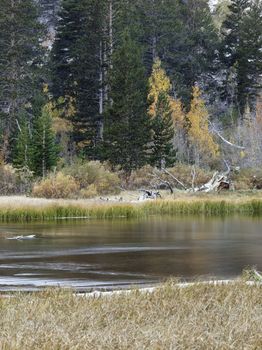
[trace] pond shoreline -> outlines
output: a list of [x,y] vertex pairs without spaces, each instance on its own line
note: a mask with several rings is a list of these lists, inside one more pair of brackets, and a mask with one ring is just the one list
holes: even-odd
[[163,199],[142,201],[109,199],[107,201],[100,199],[81,200],[45,199],[15,196],[5,197],[0,197],[0,222],[22,222],[52,220],[65,219],[106,219],[129,218],[139,218],[148,217],[154,215],[187,215],[224,216],[237,214],[251,216],[262,215],[262,195],[233,195],[185,195]]

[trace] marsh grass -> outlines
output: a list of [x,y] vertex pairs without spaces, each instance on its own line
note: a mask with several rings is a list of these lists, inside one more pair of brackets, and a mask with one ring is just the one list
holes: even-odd
[[197,284],[184,288],[180,288],[171,281],[159,287],[152,293],[143,292],[135,290],[128,294],[121,294],[99,297],[76,296],[71,292],[63,290],[48,290],[33,294],[16,294],[10,298],[0,298],[0,349],[4,350],[81,349],[104,350],[119,349],[123,350],[142,349],[154,350],[167,349],[217,349],[221,350],[232,349],[262,349],[262,335],[261,330],[262,318],[261,285],[250,286],[240,281],[223,285]]
[[212,196],[208,195],[204,196],[184,195],[185,196],[169,197],[164,200],[141,202],[120,202],[114,201],[104,202],[97,200],[54,200],[38,199],[22,197],[5,197],[0,199],[0,221],[13,221],[52,220],[62,218],[86,218],[103,219],[126,218],[136,218],[145,217],[153,215],[194,215],[217,216],[223,216],[236,214],[247,215],[262,215],[262,198],[259,196]]

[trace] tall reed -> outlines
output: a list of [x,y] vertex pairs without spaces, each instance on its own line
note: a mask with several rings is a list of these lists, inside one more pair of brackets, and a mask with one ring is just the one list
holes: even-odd
[[183,199],[150,201],[142,203],[102,203],[78,202],[56,201],[46,202],[42,205],[24,203],[26,205],[13,203],[5,206],[0,204],[0,221],[4,222],[11,221],[11,222],[41,220],[52,220],[62,218],[91,218],[100,219],[129,218],[134,218],[147,217],[153,215],[194,215],[217,216],[222,216],[235,214],[254,215],[262,215],[262,199],[250,199],[248,198],[236,199],[204,198],[196,198],[192,197]]

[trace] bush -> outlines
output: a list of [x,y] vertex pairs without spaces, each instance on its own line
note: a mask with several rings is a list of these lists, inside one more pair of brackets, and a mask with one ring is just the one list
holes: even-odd
[[72,176],[66,175],[61,172],[56,173],[58,174],[52,174],[48,177],[42,180],[38,183],[34,185],[32,195],[36,197],[53,198],[72,198],[78,195],[79,188],[78,184]]
[[[109,171],[104,165],[97,161],[92,161],[88,162],[77,162],[71,166],[64,169],[64,173],[73,177],[79,185],[82,194],[86,192],[87,193],[94,193],[104,195],[112,194],[116,194],[120,192],[119,185],[120,187],[120,180],[117,174]],[[91,184],[94,187],[90,187]]]
[[232,176],[232,178],[236,190],[247,190],[258,189],[262,189],[262,169],[252,168],[247,168],[245,169],[241,169],[241,170],[237,172],[235,171]]
[[3,195],[7,195],[16,194],[20,192],[19,179],[15,170],[11,165],[1,165],[0,168],[0,194]]
[[[186,187],[191,188],[192,184],[192,171],[193,169],[191,165],[179,164],[178,164],[173,167],[167,170],[183,183]],[[206,183],[212,178],[213,172],[208,171],[198,167],[195,167],[195,175],[194,184],[196,187],[202,185]],[[178,183],[174,183],[175,187],[180,186],[176,184]],[[167,180],[171,181],[170,176]]]
[[152,180],[152,174],[154,169],[152,166],[148,165],[147,165],[143,167],[142,168],[132,172],[128,182],[128,187],[131,189],[138,189],[150,186],[150,184]]
[[86,189],[81,189],[80,193],[80,197],[82,198],[86,198],[87,199],[96,197],[98,194],[98,192],[96,186],[93,184],[89,185]]

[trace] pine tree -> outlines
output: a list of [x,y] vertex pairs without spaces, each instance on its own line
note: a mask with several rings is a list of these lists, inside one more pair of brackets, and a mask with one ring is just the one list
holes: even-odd
[[52,129],[52,121],[45,107],[43,107],[41,115],[34,122],[31,142],[30,153],[30,168],[36,176],[40,176],[44,177],[47,175],[47,171],[52,169],[56,165],[58,158],[58,148],[55,142],[55,137],[54,133]]
[[9,158],[10,138],[15,131],[21,112],[30,101],[34,93],[38,88],[40,64],[42,62],[41,37],[41,27],[38,21],[38,15],[37,8],[33,0],[1,0],[0,23],[0,100],[2,112],[1,117],[1,121],[4,131],[2,148],[5,158]]
[[[233,0],[229,7],[230,12],[223,24],[222,28],[222,32],[224,36],[224,44],[223,58],[229,72],[235,70],[235,87],[233,93],[233,102],[240,115],[244,114],[245,107],[247,103],[252,107],[254,107],[255,98],[260,88],[259,82],[262,71],[262,54],[261,50],[262,44],[262,4],[260,0],[255,0],[251,2],[250,0]],[[230,82],[228,77],[224,95],[228,95],[228,86]]]
[[150,75],[153,63],[159,57],[163,62],[167,63],[166,57],[167,58],[175,42],[178,43],[181,33],[183,27],[181,19],[181,6],[180,1],[176,0],[136,0],[134,1],[136,8],[136,17],[138,18],[141,30],[139,41],[143,43],[144,51],[144,62],[148,74]]
[[163,92],[161,92],[158,97],[158,100],[156,106],[156,114],[152,121],[152,131],[153,129],[152,142],[150,156],[150,164],[159,168],[173,166],[175,161],[175,152],[173,147],[174,131],[173,123],[172,118],[172,112],[168,96]]
[[52,91],[55,98],[62,96],[69,96],[74,99],[75,103],[76,112],[72,120],[74,129],[74,138],[79,150],[81,150],[90,158],[97,158],[97,152],[96,148],[100,132],[99,128],[103,118],[102,113],[105,102],[100,100],[100,92],[104,85],[103,78],[104,55],[105,37],[105,1],[87,0],[63,0],[57,30],[57,34],[52,53],[53,77],[53,86]]
[[19,125],[17,139],[16,137],[14,148],[12,154],[13,161],[13,165],[18,169],[27,168],[25,169],[30,169],[30,157],[31,139],[30,135],[28,122],[27,122],[25,117],[24,117]]
[[104,156],[114,166],[119,165],[128,176],[133,169],[137,169],[146,163],[146,154],[147,146],[150,134],[149,125],[147,114],[147,86],[145,72],[142,63],[141,51],[138,45],[132,39],[128,30],[123,33],[119,47],[114,51],[110,79],[110,92],[109,97],[113,104],[109,103],[106,116],[105,131]]
[[169,94],[171,90],[171,83],[165,72],[161,67],[161,62],[158,58],[154,63],[151,76],[149,80],[149,89],[148,100],[150,104],[148,113],[151,121],[152,131],[152,139],[150,157],[150,163],[155,166],[159,167],[166,166],[173,166],[175,159],[175,153],[173,148],[174,128],[172,117],[172,100]]

